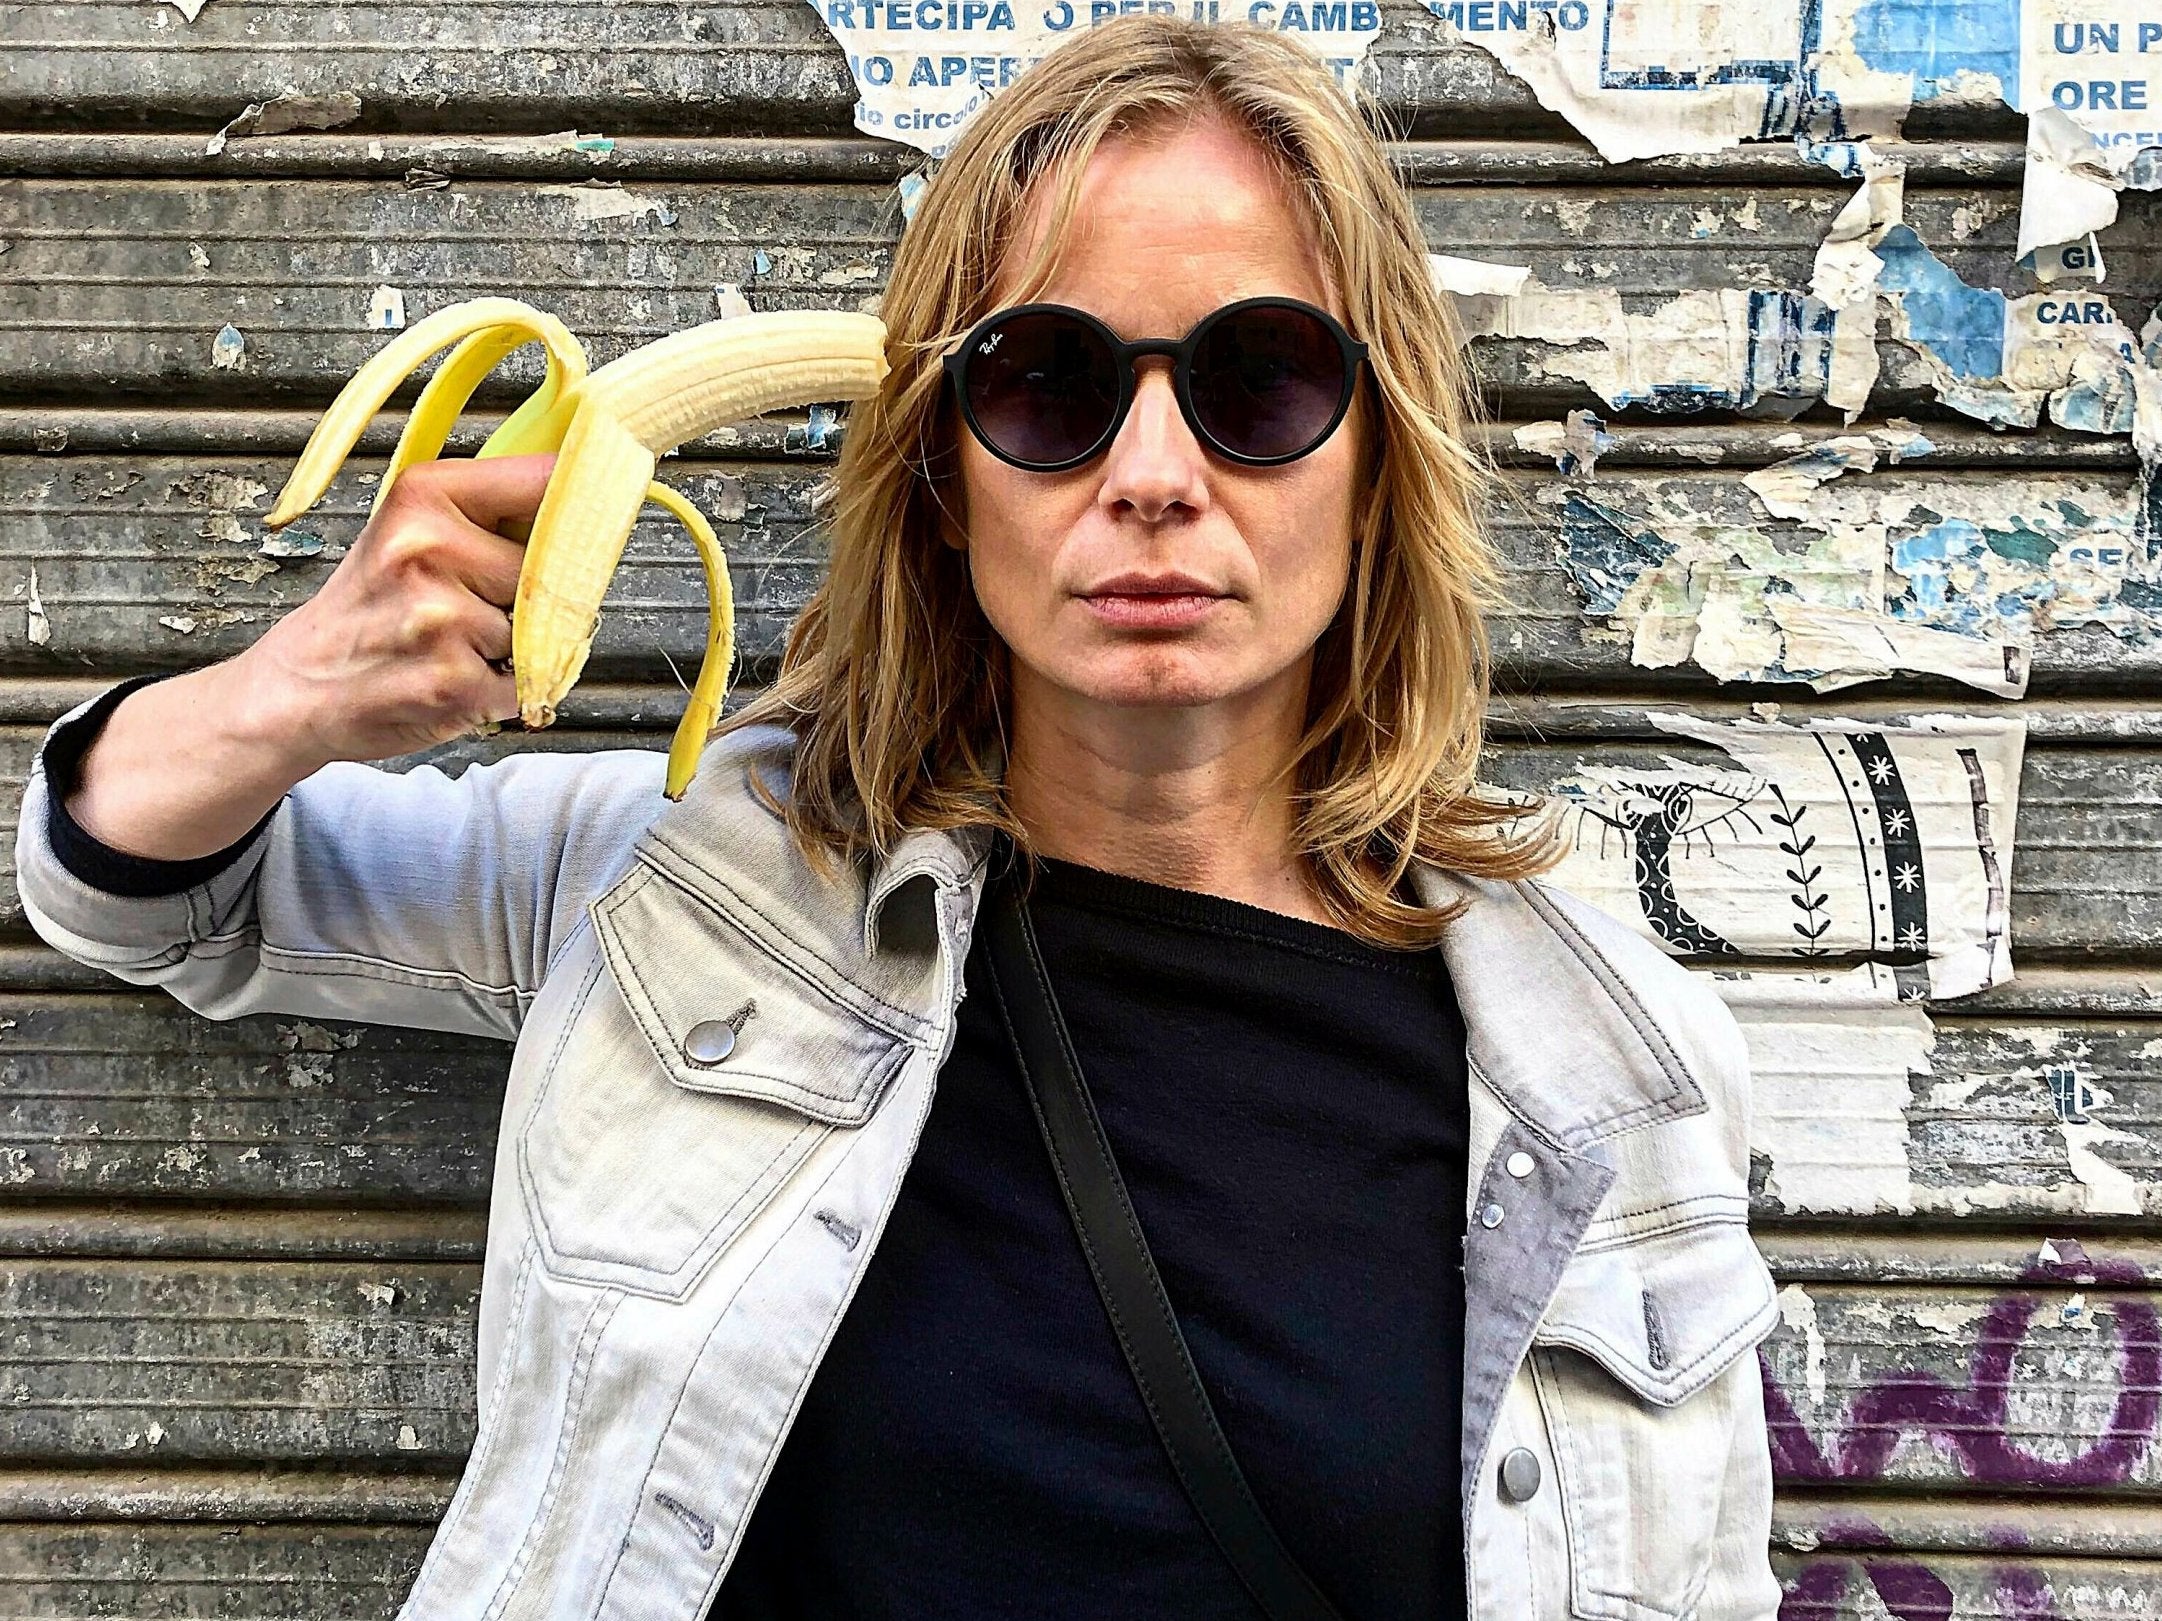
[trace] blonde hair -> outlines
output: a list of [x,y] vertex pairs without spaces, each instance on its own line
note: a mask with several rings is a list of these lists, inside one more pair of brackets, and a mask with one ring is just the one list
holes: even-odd
[[1348,330],[1369,345],[1368,466],[1376,499],[1360,503],[1346,601],[1316,645],[1307,724],[1292,756],[1295,843],[1333,920],[1377,945],[1430,945],[1450,915],[1407,896],[1406,871],[1415,858],[1481,877],[1516,878],[1550,864],[1552,836],[1522,804],[1475,785],[1490,674],[1483,614],[1498,604],[1499,565],[1480,521],[1494,475],[1470,441],[1473,397],[1452,317],[1432,287],[1424,242],[1407,197],[1361,112],[1308,47],[1257,27],[1139,15],[1120,18],[1058,47],[976,114],[928,185],[897,249],[881,304],[891,372],[875,396],[854,403],[834,477],[829,571],[792,628],[776,683],[717,729],[778,722],[797,734],[791,788],[779,810],[814,865],[891,847],[909,828],[998,828],[1028,846],[1003,791],[1006,659],[974,596],[964,554],[942,538],[956,487],[958,414],[946,405],[941,358],[980,318],[1044,178],[1061,185],[1049,227],[1010,302],[1026,302],[1049,282],[1090,156],[1107,137],[1147,133],[1213,114],[1249,134],[1288,184],[1342,296]]

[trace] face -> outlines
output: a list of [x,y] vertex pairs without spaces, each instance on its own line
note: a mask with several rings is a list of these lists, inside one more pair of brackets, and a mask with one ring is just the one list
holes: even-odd
[[[1314,643],[1333,618],[1347,585],[1363,399],[1317,451],[1279,467],[1248,467],[1214,456],[1194,436],[1175,402],[1169,356],[1142,357],[1132,407],[1109,449],[1076,469],[1045,475],[1002,463],[956,421],[966,548],[980,606],[1011,652],[1016,706],[1199,708],[1271,701],[1302,707]],[[1181,338],[1204,316],[1235,299],[1290,295],[1345,317],[1300,217],[1245,135],[1213,121],[1177,133],[1106,141],[1087,168],[1063,259],[1052,282],[1031,300],[1075,306],[1104,320],[1122,339]],[[1006,306],[1050,209],[1045,194],[993,293],[992,309]]]

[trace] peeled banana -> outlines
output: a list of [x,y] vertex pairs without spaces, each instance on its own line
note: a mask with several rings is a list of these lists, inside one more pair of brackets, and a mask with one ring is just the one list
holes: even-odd
[[733,611],[725,560],[710,524],[685,496],[654,478],[658,456],[722,424],[787,405],[860,398],[874,392],[885,374],[883,322],[868,314],[824,311],[743,314],[669,335],[590,372],[581,345],[561,322],[516,300],[480,298],[447,307],[402,332],[362,367],[318,423],[264,524],[272,531],[293,522],[320,499],[365,427],[406,376],[438,351],[451,348],[414,405],[374,500],[377,509],[404,468],[437,455],[473,392],[503,358],[525,343],[540,342],[548,361],[542,383],[480,448],[480,457],[555,451],[558,456],[526,543],[512,612],[512,664],[521,719],[529,728],[547,726],[586,664],[604,597],[640,508],[650,500],[690,530],[705,571],[709,604],[708,640],[700,671],[670,747],[664,793],[680,800],[725,694],[733,650]]

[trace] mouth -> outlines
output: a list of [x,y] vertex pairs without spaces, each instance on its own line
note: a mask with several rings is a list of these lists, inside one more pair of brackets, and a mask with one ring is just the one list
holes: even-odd
[[1230,600],[1229,594],[1195,577],[1177,573],[1126,573],[1102,581],[1079,594],[1091,612],[1105,623],[1135,629],[1180,629],[1204,619],[1217,605]]

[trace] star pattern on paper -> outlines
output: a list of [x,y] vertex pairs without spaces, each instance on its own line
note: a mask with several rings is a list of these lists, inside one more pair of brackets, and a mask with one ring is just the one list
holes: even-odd
[[1895,838],[1905,838],[1909,828],[1909,817],[1905,811],[1895,809],[1885,814],[1883,820],[1884,826],[1888,835]]
[[1865,766],[1873,782],[1880,786],[1889,782],[1895,771],[1894,763],[1888,755],[1879,755],[1872,758],[1865,758]]
[[1893,882],[1904,892],[1913,892],[1920,882],[1922,875],[1920,869],[1912,863],[1904,863],[1894,870]]

